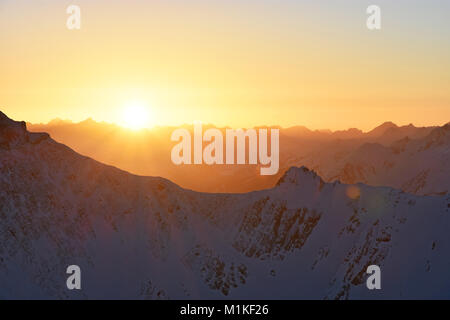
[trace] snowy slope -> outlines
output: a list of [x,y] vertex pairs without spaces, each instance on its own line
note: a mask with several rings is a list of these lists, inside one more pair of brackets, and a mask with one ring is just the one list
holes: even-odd
[[[10,120],[0,112],[0,298],[79,299],[117,298],[136,299],[221,298],[325,299],[380,298],[450,298],[450,237],[448,231],[450,227],[449,196],[416,196],[389,188],[324,182],[319,176],[305,168],[290,168],[273,189],[243,194],[204,194],[183,189],[163,178],[135,176],[80,155],[46,135],[27,132],[24,124]],[[382,271],[382,291],[369,291],[365,285],[365,268],[371,264],[378,264]],[[69,291],[66,287],[66,267],[73,264],[80,265],[82,272],[82,291]]]
[[369,185],[380,186],[387,185],[408,192],[421,195],[438,194],[444,194],[450,192],[450,124],[433,129],[428,135],[420,139],[411,139],[407,137],[397,141],[387,147],[377,143],[367,143],[330,164],[323,162],[317,166],[319,171],[327,181],[338,180],[345,183],[354,183],[361,182]]

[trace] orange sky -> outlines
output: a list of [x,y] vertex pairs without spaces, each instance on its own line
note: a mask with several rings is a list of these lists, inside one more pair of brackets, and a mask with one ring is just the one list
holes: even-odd
[[[177,125],[197,120],[222,126],[246,127],[258,125],[304,125],[314,129],[326,128],[337,129],[356,127],[367,130],[387,120],[398,124],[441,125],[450,120],[450,23],[443,13],[450,12],[449,2],[427,1],[427,8],[415,0],[417,7],[407,10],[391,1],[379,1],[383,11],[383,27],[381,31],[368,31],[365,25],[367,2],[346,0],[342,6],[327,0],[315,5],[308,1],[190,1],[188,6],[185,1],[47,1],[1,0],[0,8],[0,108],[12,118],[34,122],[45,122],[57,117],[79,121],[89,117],[102,121],[121,123],[125,106],[132,101],[140,101],[149,108],[149,125]],[[81,6],[82,30],[70,31],[66,28],[66,7],[73,2]]]

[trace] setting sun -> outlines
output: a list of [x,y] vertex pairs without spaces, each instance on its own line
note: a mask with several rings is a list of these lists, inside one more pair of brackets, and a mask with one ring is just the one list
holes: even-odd
[[123,111],[122,117],[122,125],[130,129],[137,130],[147,127],[149,124],[149,113],[148,108],[145,103],[134,101],[126,104]]

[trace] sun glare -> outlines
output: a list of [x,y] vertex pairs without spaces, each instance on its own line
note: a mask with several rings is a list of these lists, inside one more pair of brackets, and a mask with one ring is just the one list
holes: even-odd
[[144,103],[140,102],[133,101],[126,104],[123,111],[122,117],[122,125],[130,129],[137,130],[147,127],[149,124],[149,112],[148,108]]

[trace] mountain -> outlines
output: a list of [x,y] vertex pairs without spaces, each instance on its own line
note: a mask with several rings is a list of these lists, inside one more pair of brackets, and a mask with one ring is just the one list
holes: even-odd
[[365,135],[364,134],[360,129],[355,128],[351,128],[347,130],[337,131],[332,133],[331,135],[333,138],[334,139],[352,139],[361,138]]
[[397,141],[406,137],[413,139],[421,139],[425,137],[430,134],[432,130],[436,129],[438,127],[416,127],[410,123],[409,125],[400,127],[394,126],[389,128],[385,130],[383,134],[377,137],[377,142],[387,146]]
[[[79,123],[72,123],[58,120],[46,125],[29,125],[30,131],[38,132],[46,131],[57,141],[69,146],[77,152],[107,164],[115,166],[134,174],[150,176],[163,176],[185,188],[205,192],[242,193],[269,188],[292,166],[306,166],[315,170],[327,181],[331,182],[339,176],[339,170],[343,169],[341,161],[366,143],[379,144],[388,147],[397,141],[407,137],[411,139],[422,139],[437,127],[397,126],[389,121],[366,133],[356,129],[352,129],[333,132],[329,130],[311,130],[302,126],[287,128],[273,127],[280,129],[280,170],[275,176],[261,176],[258,165],[222,166],[197,165],[193,166],[177,166],[172,163],[170,156],[174,144],[169,137],[176,127],[161,127],[135,132],[107,123],[99,123],[89,119]],[[383,178],[374,184],[402,188],[397,184],[392,184],[392,180]],[[352,181],[371,184],[372,179]],[[410,158],[403,156],[404,165],[408,165]],[[427,192],[442,191],[431,186]],[[193,127],[187,125],[182,127],[192,132]],[[204,129],[214,126],[205,124]],[[416,174],[405,178],[414,179]],[[227,128],[219,128],[223,133]]]
[[[450,196],[417,196],[390,188],[325,182],[315,173],[304,167],[290,168],[271,189],[241,194],[209,194],[186,190],[163,178],[137,176],[80,155],[46,135],[27,132],[25,123],[15,122],[0,113],[0,294],[0,299],[24,298],[41,299],[102,299],[106,298],[153,299],[199,298],[206,299],[299,299],[304,298],[331,299],[450,298],[449,256]],[[368,290],[365,284],[367,267],[372,264],[380,265],[382,273],[382,290]],[[75,264],[82,269],[82,290],[70,291],[66,287],[66,267]],[[440,144],[444,133],[437,130],[421,147],[430,149]]]
[[378,137],[383,135],[388,130],[392,128],[398,128],[398,126],[392,122],[384,122],[383,124],[375,128],[367,133],[368,136],[373,137]]
[[432,194],[447,194],[450,190],[450,124],[433,129],[426,137],[414,140],[407,137],[397,141],[388,147],[382,145],[378,143],[366,143],[336,161],[325,171],[325,164],[318,171],[329,181],[338,180],[345,183],[353,183],[362,182],[369,185],[380,186],[386,185],[412,193],[421,195]]

